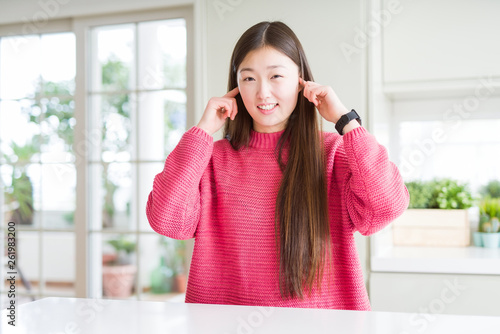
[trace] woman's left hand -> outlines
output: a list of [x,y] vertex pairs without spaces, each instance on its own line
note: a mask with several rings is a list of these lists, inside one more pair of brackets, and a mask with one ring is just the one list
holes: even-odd
[[312,81],[305,81],[301,78],[299,78],[299,83],[303,88],[303,93],[306,98],[315,105],[322,117],[328,121],[335,123],[339,120],[341,116],[349,112],[349,110],[345,107],[331,87],[321,85]]

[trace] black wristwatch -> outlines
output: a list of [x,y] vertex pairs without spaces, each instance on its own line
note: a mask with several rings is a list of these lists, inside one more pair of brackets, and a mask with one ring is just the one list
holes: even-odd
[[343,115],[338,121],[335,125],[335,128],[340,135],[343,135],[343,130],[346,125],[351,121],[355,119],[357,120],[360,125],[362,125],[361,119],[360,117],[354,109],[353,109],[348,113]]

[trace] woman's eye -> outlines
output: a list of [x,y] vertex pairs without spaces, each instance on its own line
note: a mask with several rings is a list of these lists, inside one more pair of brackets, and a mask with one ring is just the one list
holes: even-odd
[[279,75],[274,75],[273,74],[272,79],[276,78],[280,78],[283,76]]
[[243,81],[254,81],[254,78],[250,77],[246,77],[248,78],[244,78]]

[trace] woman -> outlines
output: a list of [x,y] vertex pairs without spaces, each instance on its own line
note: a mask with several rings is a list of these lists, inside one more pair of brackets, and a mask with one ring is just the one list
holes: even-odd
[[[261,22],[247,30],[236,44],[231,60],[227,95],[210,99],[198,125],[188,130],[166,160],[164,170],[156,176],[146,209],[149,222],[156,232],[175,239],[195,238],[195,242],[186,295],[186,302],[201,303],[368,310],[370,306],[354,241],[354,231],[368,236],[383,228],[404,211],[408,204],[409,196],[397,168],[388,159],[386,151],[362,126],[354,111],[349,112],[330,87],[315,83],[300,42],[290,28],[281,22]],[[315,107],[325,120],[335,123],[339,134],[320,132]],[[225,139],[214,142],[212,135],[224,126]]]

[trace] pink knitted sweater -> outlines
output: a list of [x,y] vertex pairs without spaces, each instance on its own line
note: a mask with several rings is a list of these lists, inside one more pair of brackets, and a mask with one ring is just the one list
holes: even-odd
[[200,128],[192,127],[185,134],[166,160],[163,171],[156,176],[148,199],[146,211],[151,226],[157,233],[176,239],[195,238],[194,248],[185,300],[192,303],[229,304],[357,310],[371,310],[353,235],[356,230],[363,235],[370,235],[382,229],[405,210],[408,204],[409,196],[396,166],[389,161],[386,150],[361,126],[342,136],[332,133],[325,133],[327,160],[327,185],[332,241],[332,270],[323,279],[321,290],[314,289],[310,297],[305,293],[305,299],[282,299],[279,290],[274,218],[275,202],[282,174],[273,151],[282,132],[260,133],[252,131],[249,147],[235,151],[225,139],[214,142],[212,137]]

